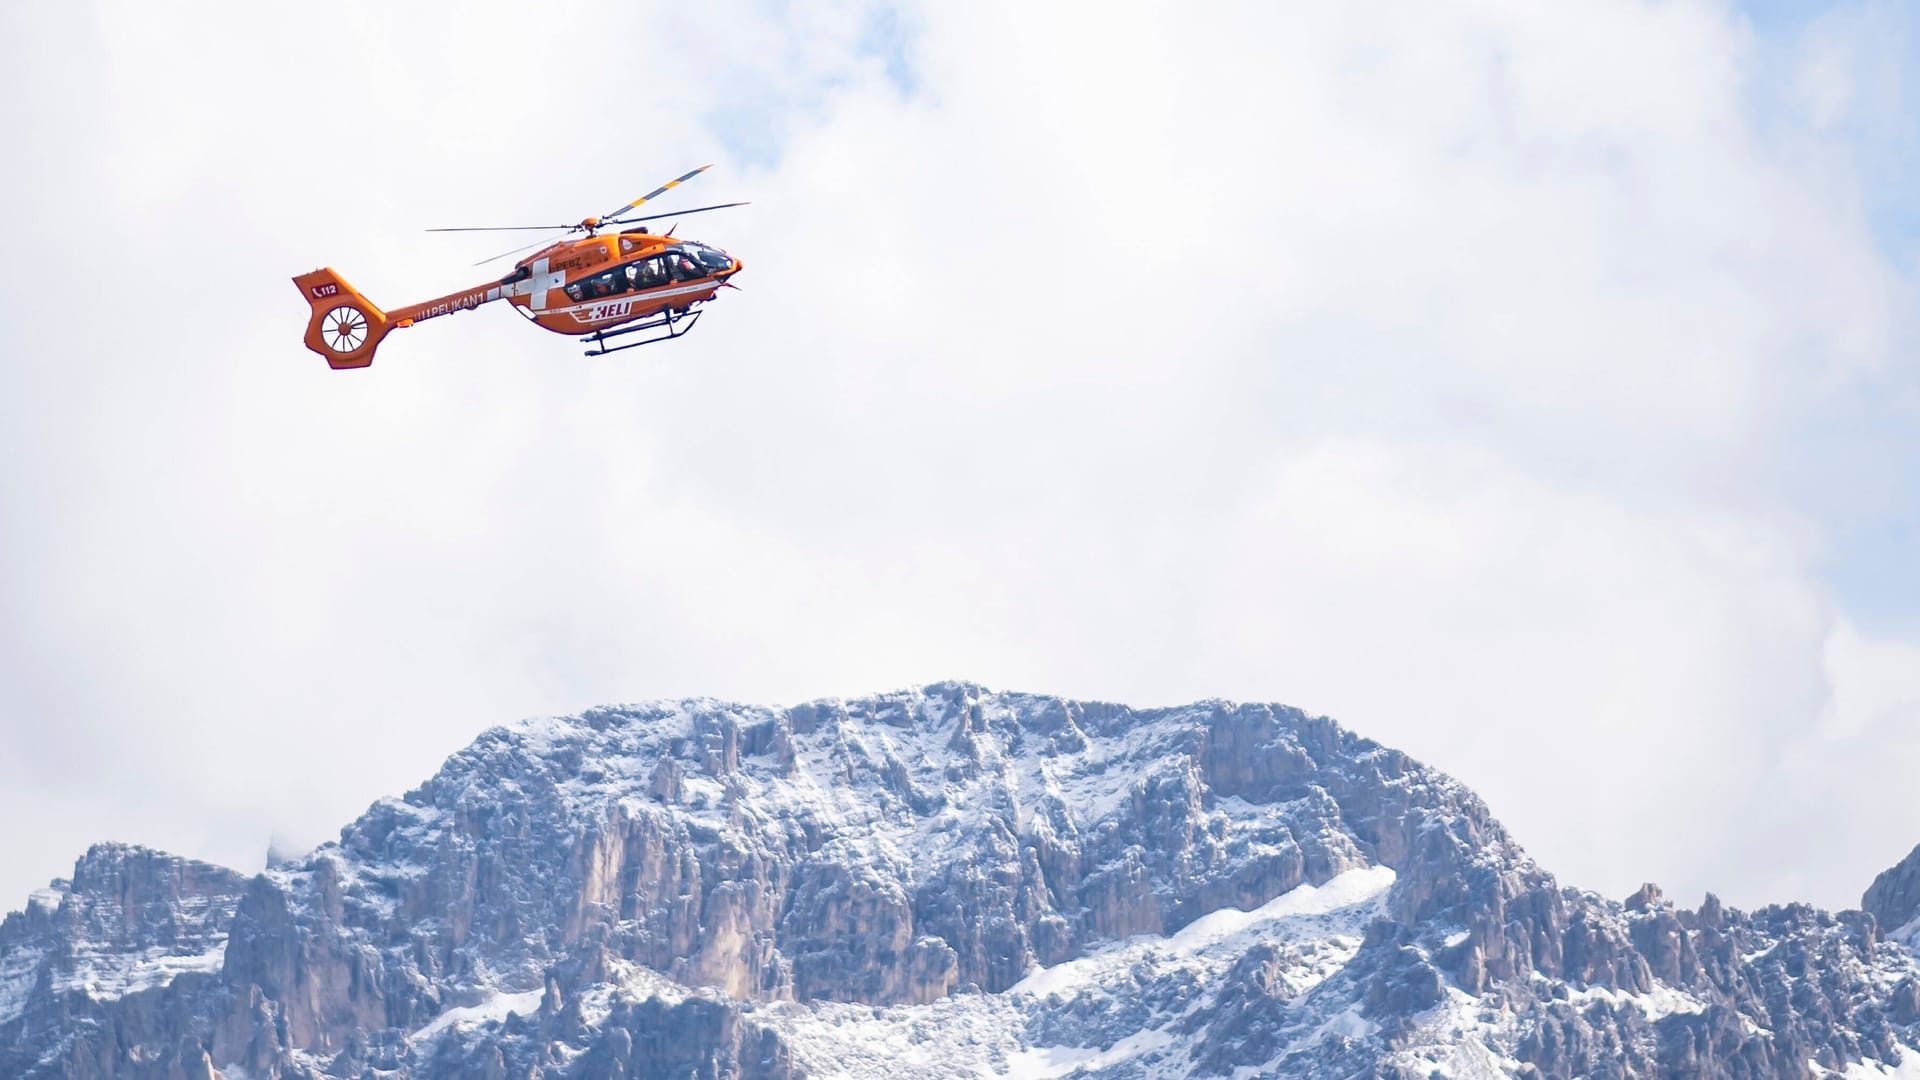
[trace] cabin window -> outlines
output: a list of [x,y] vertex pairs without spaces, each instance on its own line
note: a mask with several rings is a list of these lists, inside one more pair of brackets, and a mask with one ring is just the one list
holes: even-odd
[[660,255],[629,264],[623,269],[631,288],[640,289],[647,289],[668,283],[669,277],[665,259]]
[[567,296],[576,301],[588,301],[614,295],[626,291],[628,286],[624,275],[619,269],[604,272],[566,286]]

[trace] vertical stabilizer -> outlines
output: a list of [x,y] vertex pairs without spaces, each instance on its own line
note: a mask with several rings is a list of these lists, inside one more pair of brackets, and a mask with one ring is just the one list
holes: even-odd
[[376,348],[391,326],[385,314],[328,267],[293,278],[312,308],[312,313],[304,339],[308,348],[324,357],[333,369],[363,368],[370,365]]

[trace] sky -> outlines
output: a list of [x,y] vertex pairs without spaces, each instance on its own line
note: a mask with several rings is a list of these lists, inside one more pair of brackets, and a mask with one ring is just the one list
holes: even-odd
[[[1920,374],[1913,304],[1920,259],[1915,13],[1896,3],[1578,2],[1063,4],[885,2],[571,5],[560,15],[488,0],[460,5],[328,5],[86,3],[0,6],[0,247],[0,780],[0,909],[14,909],[96,840],[130,841],[246,869],[329,838],[377,797],[407,791],[485,727],[604,704],[696,695],[778,705],[950,679],[1151,707],[1208,698],[1282,702],[1327,715],[1461,778],[1562,881],[1620,898],[1650,880],[1683,902],[1851,904],[1920,837]],[[578,220],[712,161],[669,207],[752,200],[680,226],[747,265],[684,341],[595,359],[494,305],[391,334],[369,370],[333,373],[300,343],[308,311],[289,278],[325,264],[389,308],[485,281],[469,264],[507,245],[425,227]]]

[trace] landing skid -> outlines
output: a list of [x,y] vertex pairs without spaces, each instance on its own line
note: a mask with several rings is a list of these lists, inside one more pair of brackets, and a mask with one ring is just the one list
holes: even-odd
[[[585,356],[598,356],[677,338],[690,331],[700,315],[701,311],[684,311],[677,314],[669,309],[652,318],[616,329],[600,331],[585,336],[583,340],[596,347],[586,349]],[[665,331],[643,339],[609,347],[606,342],[614,338],[647,331]]]

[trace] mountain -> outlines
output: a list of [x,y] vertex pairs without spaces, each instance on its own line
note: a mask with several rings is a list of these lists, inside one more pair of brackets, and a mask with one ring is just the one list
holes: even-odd
[[1830,913],[1806,906],[1680,909],[1650,885],[1622,904],[1562,885],[1518,848],[1471,790],[1408,757],[1291,708],[1218,702],[1138,710],[950,683],[871,698],[774,709],[698,700],[605,709],[489,730],[405,798],[382,800],[312,855],[252,877],[132,846],[100,845],[0,925],[0,1077],[794,1077],[1717,1076],[1920,1075],[1920,964],[1881,927],[1920,910],[1920,864],[1877,881],[1861,911]]

